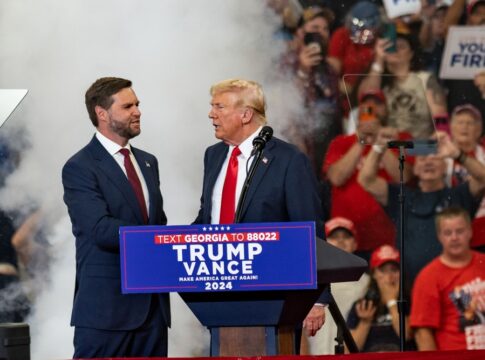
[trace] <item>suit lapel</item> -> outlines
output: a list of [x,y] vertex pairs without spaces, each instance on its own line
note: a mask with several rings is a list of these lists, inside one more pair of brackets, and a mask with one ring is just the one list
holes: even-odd
[[142,215],[134,192],[125,174],[118,164],[95,137],[95,135],[89,145],[90,150],[93,155],[94,159],[98,162],[98,166],[101,171],[106,174],[107,178],[116,186],[125,198],[127,202],[134,212],[141,225],[143,222]]
[[255,173],[251,184],[248,189],[246,197],[245,202],[241,211],[241,219],[243,218],[248,208],[251,201],[254,196],[270,165],[274,158],[274,156],[271,152],[271,148],[274,146],[274,142],[268,142],[264,151],[262,155],[261,160]]

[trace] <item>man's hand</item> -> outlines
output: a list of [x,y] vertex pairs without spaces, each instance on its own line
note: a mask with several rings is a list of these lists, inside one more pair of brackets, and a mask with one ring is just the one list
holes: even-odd
[[357,128],[358,137],[359,137],[361,143],[364,144],[374,144],[376,139],[377,134],[379,130],[380,126],[377,121],[359,121]]
[[363,299],[356,304],[356,313],[360,320],[361,321],[369,324],[372,323],[374,316],[376,312],[377,308],[372,300],[367,300]]
[[311,44],[307,46],[304,46],[301,50],[299,54],[299,67],[301,71],[308,75],[311,71],[313,67],[317,65],[323,60],[323,56],[322,56],[320,47],[315,44]]
[[365,121],[358,124],[358,133],[359,139],[362,139],[364,144],[375,144],[383,146],[385,148],[387,148],[387,143],[393,140],[397,140],[398,136],[398,130],[393,127],[382,127],[375,121],[371,121],[367,122]]
[[460,154],[460,150],[456,144],[452,142],[451,138],[446,132],[440,131],[436,131],[436,137],[438,144],[437,156],[438,156],[444,159],[449,158],[456,159]]
[[375,43],[374,49],[375,53],[375,62],[376,62],[382,65],[386,59],[387,55],[386,50],[392,46],[392,42],[388,39],[382,38],[378,38]]
[[387,143],[390,141],[399,139],[398,138],[398,129],[397,129],[393,127],[382,127],[379,131],[377,135],[376,141],[375,143],[379,145],[381,145],[387,147]]
[[303,322],[303,328],[308,336],[314,336],[317,332],[323,325],[325,321],[325,307],[317,305],[314,305],[306,317]]

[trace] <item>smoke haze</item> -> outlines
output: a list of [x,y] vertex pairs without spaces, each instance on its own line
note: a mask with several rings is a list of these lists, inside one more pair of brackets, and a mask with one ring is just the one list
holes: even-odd
[[[69,326],[74,280],[74,241],[65,206],[62,201],[61,169],[66,160],[89,141],[95,130],[88,118],[84,105],[84,92],[95,79],[105,76],[117,76],[130,79],[141,103],[142,133],[132,144],[156,155],[159,161],[162,193],[165,201],[165,210],[171,225],[190,223],[196,216],[202,184],[203,153],[206,147],[216,142],[207,114],[209,110],[209,88],[212,83],[230,77],[243,77],[261,82],[267,96],[269,124],[278,132],[282,124],[301,108],[298,92],[279,73],[275,62],[284,50],[284,44],[273,35],[279,21],[261,0],[146,0],[142,1],[88,0],[4,0],[0,4],[0,88],[29,88],[27,97],[0,131],[13,144],[22,144],[22,160],[16,172],[6,179],[6,185],[0,192],[1,208],[23,210],[26,214],[34,207],[41,207],[52,252],[50,280],[43,285],[43,290],[38,296],[32,317],[28,321],[31,327],[31,351],[33,359],[71,358],[73,352],[72,343],[73,330]],[[169,335],[169,356],[207,355],[209,336],[176,294],[172,294],[173,327]],[[18,133],[22,133],[26,141],[20,142]]]

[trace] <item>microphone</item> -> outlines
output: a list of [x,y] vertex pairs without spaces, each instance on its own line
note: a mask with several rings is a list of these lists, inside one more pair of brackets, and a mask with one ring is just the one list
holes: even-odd
[[257,137],[253,140],[253,149],[251,152],[251,156],[263,150],[266,144],[272,137],[273,133],[273,129],[269,126],[264,126],[261,130]]
[[393,149],[397,149],[401,147],[405,148],[406,149],[412,149],[414,148],[414,144],[413,141],[399,140],[396,140],[392,141],[388,141],[387,144],[388,148]]

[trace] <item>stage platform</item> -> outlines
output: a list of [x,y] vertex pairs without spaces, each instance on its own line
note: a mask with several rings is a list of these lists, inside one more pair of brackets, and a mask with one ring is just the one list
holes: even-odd
[[[436,351],[418,352],[368,353],[364,353],[344,355],[332,355],[312,356],[308,355],[302,356],[295,355],[289,356],[274,356],[242,357],[218,357],[218,359],[233,360],[240,360],[244,359],[251,360],[284,360],[288,359],[295,360],[365,360],[438,360],[485,360],[485,350],[474,350],[472,351]],[[193,357],[191,358],[125,358],[125,360],[132,360],[136,359],[141,360],[171,359],[184,360],[208,360],[213,358],[205,357]],[[102,360],[124,360],[120,358],[106,358]],[[78,360],[93,360],[91,359],[75,359]]]

